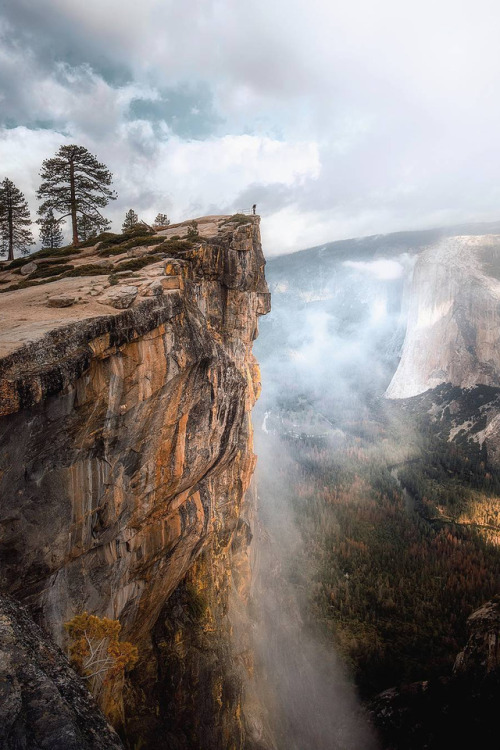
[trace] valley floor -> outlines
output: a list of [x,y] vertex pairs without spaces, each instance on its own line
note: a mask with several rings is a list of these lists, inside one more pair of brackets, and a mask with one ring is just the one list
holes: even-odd
[[[289,512],[289,532],[298,535],[294,544],[284,545],[281,572],[296,590],[305,629],[324,643],[330,643],[349,668],[364,702],[391,687],[450,675],[456,656],[466,641],[467,616],[499,591],[500,578],[499,471],[488,464],[485,452],[474,441],[446,442],[430,418],[410,412],[405,406],[374,399],[363,411],[361,418],[348,409],[329,412],[323,401],[319,412],[310,400],[290,394],[265,415],[265,429],[258,438],[261,461],[261,515],[266,525],[275,531]],[[278,480],[266,485],[266,459],[271,461]],[[280,507],[280,521],[276,521],[276,508]]]

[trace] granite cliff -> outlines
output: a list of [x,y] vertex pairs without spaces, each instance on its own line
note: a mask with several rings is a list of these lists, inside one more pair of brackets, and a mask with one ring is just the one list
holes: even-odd
[[0,594],[0,746],[5,750],[17,750],[21,748],[49,748],[53,750],[120,750],[123,746],[118,736],[106,721],[83,683],[70,667],[65,656],[46,634],[34,623],[29,611],[10,598]]
[[500,329],[500,267],[498,261],[500,246],[500,237],[496,235],[462,236],[445,238],[425,249],[416,262],[410,294],[406,336],[399,365],[386,393],[389,398],[400,399],[412,397],[445,383],[465,389],[480,385],[500,387],[499,333]]
[[2,319],[0,325],[0,470],[1,590],[27,605],[55,643],[64,646],[63,623],[82,610],[121,620],[124,638],[139,646],[140,660],[122,688],[106,689],[98,696],[100,705],[131,747],[241,747],[245,733],[239,668],[245,669],[244,636],[240,654],[230,654],[229,596],[246,597],[252,499],[247,494],[255,463],[250,412],[259,392],[259,370],[251,351],[259,316],[269,311],[270,297],[265,280],[258,217],[216,217],[172,226],[145,237],[114,238],[80,250],[69,250],[0,272]]

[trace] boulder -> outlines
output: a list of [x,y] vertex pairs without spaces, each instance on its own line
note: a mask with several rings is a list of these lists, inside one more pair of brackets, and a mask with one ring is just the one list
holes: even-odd
[[20,268],[20,273],[25,276],[30,274],[37,270],[38,266],[34,261],[31,261]]
[[71,306],[75,303],[75,297],[65,294],[61,294],[59,295],[55,295],[48,298],[48,306],[52,307],[61,308],[65,308]]
[[134,286],[127,286],[117,286],[109,288],[97,301],[101,304],[111,306],[118,309],[125,309],[131,306],[135,299],[138,293],[138,287]]

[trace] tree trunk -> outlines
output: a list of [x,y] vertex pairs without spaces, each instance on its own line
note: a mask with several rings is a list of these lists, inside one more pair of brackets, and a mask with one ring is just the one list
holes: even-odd
[[71,158],[70,165],[70,189],[71,193],[70,197],[71,207],[72,231],[73,235],[73,243],[74,247],[78,247],[79,243],[77,224],[77,219],[76,200],[75,189],[74,166],[73,160]]
[[8,222],[9,236],[8,259],[9,261],[14,260],[13,241],[13,213],[12,204],[10,200],[8,207]]

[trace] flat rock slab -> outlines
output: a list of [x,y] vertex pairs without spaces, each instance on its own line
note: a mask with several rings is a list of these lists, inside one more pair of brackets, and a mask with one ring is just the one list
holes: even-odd
[[134,286],[115,286],[107,290],[106,293],[97,300],[100,304],[107,305],[119,309],[125,309],[131,306],[135,299],[138,293],[138,287]]
[[48,298],[48,304],[50,307],[63,308],[72,306],[75,302],[75,297],[68,295],[60,294],[62,295],[55,295]]
[[[141,269],[141,279],[129,277],[126,270],[116,286],[109,287],[107,275],[113,271],[115,276],[122,273],[118,266],[127,252],[104,260],[99,253],[100,243],[91,247],[79,249],[63,259],[81,270],[80,275],[55,279],[42,279],[36,285],[9,290],[8,284],[17,287],[26,276],[9,271],[9,264],[0,264],[0,309],[0,359],[39,341],[48,333],[80,321],[85,321],[104,316],[119,316],[123,310],[135,308],[138,304],[135,291],[129,295],[117,296],[116,289],[128,286],[137,287],[140,298],[161,300],[158,284],[149,291],[149,284],[164,276],[183,277],[183,268],[191,261],[175,257],[158,261]],[[224,223],[230,217],[225,214],[195,218],[200,238],[218,237],[220,229],[230,231],[229,226]],[[184,237],[193,221],[186,221],[166,228],[156,235],[167,239],[176,234]],[[176,296],[183,287],[182,278],[162,281],[163,296]],[[60,308],[48,304],[49,298],[68,294],[76,303],[66,307],[63,315]],[[54,257],[26,259],[39,267],[46,263],[53,263]],[[86,274],[80,267],[92,265],[91,275]],[[32,273],[34,269],[26,264],[22,267]],[[96,272],[95,266],[102,268],[102,275]]]

